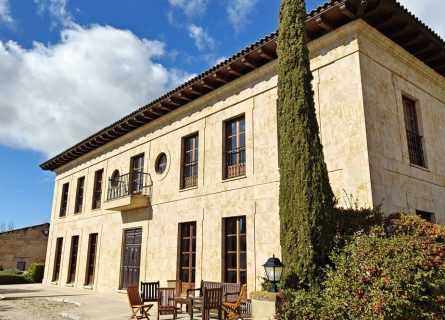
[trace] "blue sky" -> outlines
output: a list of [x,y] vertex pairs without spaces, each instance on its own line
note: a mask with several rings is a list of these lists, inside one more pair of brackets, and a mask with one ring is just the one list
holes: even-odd
[[[54,174],[40,170],[39,164],[84,138],[159,96],[163,93],[277,29],[279,0],[135,0],[127,1],[105,0],[0,0],[0,225],[12,223],[18,228],[50,221]],[[445,29],[441,14],[445,8],[442,0],[402,0],[404,4],[443,36]],[[311,0],[306,2],[308,10],[315,8],[323,0]]]

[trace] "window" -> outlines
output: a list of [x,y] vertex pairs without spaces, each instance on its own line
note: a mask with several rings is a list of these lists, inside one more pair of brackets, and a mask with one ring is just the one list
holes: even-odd
[[58,237],[56,241],[56,249],[55,254],[54,265],[52,281],[54,282],[59,280],[60,271],[61,259],[63,242],[63,238],[62,237]]
[[102,185],[103,175],[103,170],[99,170],[95,172],[94,183],[93,195],[92,204],[92,209],[97,209],[101,208]]
[[76,272],[77,264],[78,248],[79,240],[79,236],[73,236],[71,242],[71,246],[70,259],[69,266],[67,283],[74,283],[75,281]]
[[423,149],[423,137],[420,135],[416,110],[416,103],[413,101],[404,97],[403,100],[404,112],[406,129],[408,149],[409,153],[410,163],[416,165],[423,167],[426,167],[425,159]]
[[144,176],[143,177],[144,165],[144,154],[142,154],[132,158],[131,163],[131,190],[133,194],[138,194],[142,193],[144,184],[143,180]]
[[62,192],[61,203],[60,208],[59,217],[63,217],[66,216],[67,205],[68,199],[69,187],[69,183],[65,183],[64,185],[63,183]]
[[25,271],[26,267],[26,262],[24,261],[18,261],[17,264],[16,269],[20,271]]
[[80,213],[82,210],[83,201],[84,189],[85,177],[82,177],[78,179],[77,184],[76,199],[75,204],[75,208],[74,213]]
[[165,153],[162,153],[158,155],[155,165],[155,169],[158,174],[163,174],[167,166],[167,157]]
[[95,234],[90,234],[89,239],[89,248],[88,253],[87,268],[85,281],[85,285],[93,285],[94,283],[95,264],[96,260],[97,244],[98,233],[93,233]]
[[225,282],[247,284],[247,261],[246,228],[246,216],[241,217],[229,218],[224,219],[223,241],[224,255],[224,262],[223,277]]
[[417,215],[423,219],[430,222],[435,222],[435,214],[433,213],[428,212],[419,210],[416,210],[416,215]]
[[194,135],[187,137],[183,139],[183,158],[182,179],[181,188],[187,188],[197,186],[198,170],[198,148],[199,138],[198,134],[194,134]]
[[245,175],[246,171],[246,162],[245,139],[245,120],[244,116],[225,122],[225,171],[224,175],[226,179]]
[[179,224],[178,246],[179,250],[178,255],[178,267],[177,271],[179,280],[181,280],[183,284],[189,284],[188,287],[190,287],[190,285],[195,283],[196,250],[196,222],[191,222],[187,223],[183,223]]

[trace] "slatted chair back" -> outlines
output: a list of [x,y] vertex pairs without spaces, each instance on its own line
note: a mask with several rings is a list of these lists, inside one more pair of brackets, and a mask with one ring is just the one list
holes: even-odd
[[143,319],[149,319],[149,315],[148,311],[150,310],[153,305],[154,304],[143,304],[143,302],[138,289],[139,289],[137,285],[132,285],[134,286],[128,286],[127,289],[127,295],[132,313],[130,319],[134,320]]
[[153,282],[142,282],[141,280],[141,294],[143,302],[148,301],[157,301],[157,290],[160,286],[160,282],[159,281]]
[[231,302],[235,302],[237,299],[241,290],[241,286],[242,287],[240,283],[222,283],[223,295],[223,300],[226,301]]
[[176,319],[176,311],[177,313],[176,303],[174,299],[175,297],[175,288],[158,288],[157,291],[158,300],[157,298],[158,306],[158,315],[165,314],[172,314],[174,315],[174,319]]
[[222,287],[212,288],[210,288],[204,287],[203,291],[202,304],[202,309],[203,319],[205,320],[209,319],[209,316],[210,310],[217,309],[218,311],[218,319],[222,318],[221,317],[222,294]]
[[139,293],[137,285],[127,286],[127,294],[129,301],[130,306],[143,305],[143,302]]

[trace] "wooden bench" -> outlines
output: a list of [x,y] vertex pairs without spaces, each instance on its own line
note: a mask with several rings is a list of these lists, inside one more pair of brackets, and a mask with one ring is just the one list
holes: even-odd
[[141,297],[143,301],[143,302],[150,301],[157,301],[158,296],[157,291],[160,285],[160,281],[152,282],[142,282],[141,280]]

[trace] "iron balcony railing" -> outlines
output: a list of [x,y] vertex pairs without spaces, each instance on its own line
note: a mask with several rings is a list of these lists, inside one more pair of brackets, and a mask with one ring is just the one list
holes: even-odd
[[424,154],[423,149],[423,137],[414,133],[410,131],[406,131],[407,135],[408,149],[409,153],[410,163],[419,166],[424,167],[426,166]]
[[109,179],[107,197],[107,201],[116,199],[132,195],[143,195],[150,196],[151,188],[153,184],[150,173],[137,172],[132,174],[128,173],[115,177]]
[[229,150],[225,152],[225,176],[227,179],[239,176],[245,175],[246,171],[246,153],[245,146],[241,148]]
[[186,163],[185,163],[183,167],[183,188],[187,188],[197,186],[198,176],[198,161],[194,161]]

